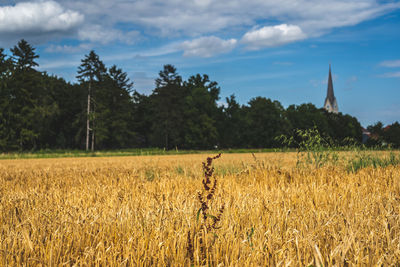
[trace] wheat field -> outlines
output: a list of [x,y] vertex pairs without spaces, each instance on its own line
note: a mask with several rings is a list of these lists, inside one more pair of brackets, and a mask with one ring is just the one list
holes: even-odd
[[[353,173],[338,165],[314,169],[296,168],[296,153],[259,153],[255,158],[250,154],[225,154],[212,162],[215,169],[212,178],[218,181],[212,200],[209,204],[209,217],[201,215],[199,195],[204,189],[202,163],[207,159],[205,154],[166,156],[8,160],[0,160],[0,265],[5,266],[235,266],[358,266],[393,265],[400,263],[400,171],[398,165],[381,168],[365,168]],[[221,211],[220,218],[213,227],[202,231],[201,224]]]

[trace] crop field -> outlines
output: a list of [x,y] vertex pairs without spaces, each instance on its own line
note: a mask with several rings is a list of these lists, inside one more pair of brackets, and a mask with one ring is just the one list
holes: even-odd
[[[398,164],[372,165],[350,170],[347,163],[357,156],[349,152],[339,152],[339,160],[316,166],[312,164],[297,166],[297,153],[278,152],[250,154],[222,154],[220,158],[206,161],[206,154],[151,156],[0,160],[0,266],[299,266],[395,265],[400,263],[400,169]],[[374,157],[388,157],[387,152],[372,152]]]

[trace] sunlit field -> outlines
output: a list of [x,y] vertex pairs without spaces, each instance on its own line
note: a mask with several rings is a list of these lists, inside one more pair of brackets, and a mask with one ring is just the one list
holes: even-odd
[[[367,167],[351,172],[345,163],[355,155],[341,152],[340,161],[317,168],[311,166],[296,166],[297,153],[224,154],[211,162],[215,169],[210,178],[210,190],[205,190],[202,162],[206,162],[206,154],[184,155],[94,158],[25,159],[0,161],[0,266],[242,266],[294,266],[393,265],[400,262],[400,165],[391,165],[384,167]],[[199,192],[209,208],[204,213]]]

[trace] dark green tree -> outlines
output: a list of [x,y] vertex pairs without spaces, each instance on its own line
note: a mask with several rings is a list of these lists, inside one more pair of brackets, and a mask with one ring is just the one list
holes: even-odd
[[12,69],[12,62],[10,58],[7,58],[7,56],[5,53],[3,48],[0,48],[0,79],[4,82],[5,82],[5,78],[9,77],[11,73]]
[[350,139],[361,143],[362,139],[362,130],[361,125],[356,118],[349,115],[345,115],[341,113],[336,114],[334,113],[330,113],[324,110],[326,119],[329,127],[329,131],[323,133],[330,136],[332,140],[336,142],[339,145],[344,144],[345,141],[350,138]]
[[151,135],[152,144],[159,147],[163,147],[167,149],[183,146],[184,138],[184,133],[182,127],[184,120],[183,112],[184,114],[185,99],[187,92],[182,85],[182,78],[177,72],[175,67],[171,65],[165,65],[162,71],[159,72],[159,78],[156,79],[156,87],[153,92],[151,98],[153,112],[152,137]]
[[89,54],[84,56],[86,57],[81,60],[81,64],[78,68],[78,73],[77,77],[80,83],[86,87],[87,87],[87,104],[86,115],[87,113],[86,122],[86,150],[89,150],[89,136],[91,131],[91,150],[94,151],[95,139],[95,117],[96,103],[95,99],[96,90],[100,85],[101,81],[103,81],[106,71],[105,66],[96,53],[92,49]]
[[122,69],[116,67],[118,66],[114,65],[108,70],[108,73],[111,78],[115,83],[116,84],[116,88],[119,88],[125,92],[129,94],[132,93],[133,88],[133,84],[127,76],[127,73],[122,71]]
[[400,148],[400,123],[398,122],[396,122],[388,126],[383,132],[384,140],[394,148]]
[[67,83],[64,79],[54,76],[44,75],[45,83],[48,94],[51,97],[58,108],[58,112],[53,115],[51,120],[47,120],[48,125],[45,132],[44,136],[41,138],[42,148],[47,146],[51,148],[65,149],[72,148],[80,148],[82,143],[81,137],[83,136],[82,129],[83,131],[82,124],[85,119],[82,112],[86,107],[86,93],[79,84],[75,84]]
[[278,141],[275,140],[276,137],[286,133],[288,127],[288,123],[284,116],[284,109],[278,101],[273,101],[264,97],[257,97],[249,100],[249,106],[245,108],[248,127],[246,133],[246,142],[249,146],[258,148],[267,147],[273,147],[278,145]]
[[384,132],[383,125],[384,124],[380,121],[377,122],[373,125],[368,126],[367,129],[372,135],[376,135],[382,137]]
[[37,62],[34,60],[40,57],[35,52],[35,48],[32,47],[26,40],[22,39],[23,40],[19,41],[17,45],[12,48],[11,49],[11,53],[12,52],[16,67],[22,69],[30,69],[36,66],[39,66]]
[[367,140],[366,145],[372,147],[376,146],[380,146],[384,143],[384,139],[383,135],[384,135],[383,123],[379,121],[373,125],[369,125],[367,128],[371,135],[369,139]]
[[299,129],[303,130],[310,129],[316,126],[320,133],[330,134],[329,131],[330,131],[328,123],[324,114],[325,113],[323,109],[319,109],[314,105],[310,103],[298,105],[290,105],[286,110],[286,116],[290,123],[291,129]]
[[137,91],[134,91],[132,96],[133,106],[133,120],[131,125],[133,130],[136,134],[135,142],[136,146],[141,147],[151,147],[155,146],[151,141],[154,135],[152,134],[151,130],[153,126],[155,115],[155,109],[153,108],[154,104],[152,103],[153,97],[138,93]]
[[236,148],[248,146],[245,142],[246,131],[248,130],[248,124],[246,120],[246,114],[243,108],[237,101],[235,96],[232,95],[226,98],[226,105],[223,109],[223,118],[219,122],[218,127],[220,135],[220,146],[226,148]]
[[131,93],[133,84],[122,69],[118,68],[114,65],[109,69],[96,94],[96,118],[97,146],[100,148],[121,148],[135,146],[136,144],[136,135],[133,129],[133,122],[134,118],[133,113],[133,102],[130,93]]
[[7,58],[3,48],[0,48],[0,151],[5,151],[11,149],[10,144],[10,139],[13,134],[10,124],[11,122],[10,105],[11,97],[12,97],[9,85],[9,79],[11,74],[11,70],[12,64],[11,60]]
[[218,133],[216,125],[217,121],[216,121],[219,110],[217,104],[217,100],[219,100],[219,93],[220,89],[217,83],[209,80],[208,76],[199,74],[190,77],[183,85],[187,94],[185,98],[183,127],[184,133],[184,148],[207,149],[214,147],[218,142]]
[[40,140],[46,123],[53,114],[57,113],[57,107],[49,95],[44,82],[43,74],[32,68],[39,65],[33,60],[39,57],[34,52],[35,49],[29,44],[25,40],[21,40],[18,44],[11,49],[14,68],[9,83],[11,97],[9,110],[11,123],[10,127],[13,131],[11,138],[13,143],[20,149],[36,149],[40,144]]

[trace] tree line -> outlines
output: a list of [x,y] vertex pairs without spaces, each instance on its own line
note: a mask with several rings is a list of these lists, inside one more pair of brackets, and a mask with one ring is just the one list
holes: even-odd
[[263,97],[255,97],[244,105],[239,104],[234,95],[226,98],[226,105],[218,105],[220,98],[220,87],[206,75],[195,74],[184,81],[173,65],[165,65],[155,81],[155,88],[150,95],[142,94],[133,89],[133,83],[122,69],[115,66],[107,67],[93,50],[81,60],[81,64],[77,69],[77,82],[73,83],[66,81],[62,78],[37,70],[39,56],[28,42],[22,40],[10,50],[9,57],[1,47],[0,50],[0,151],[51,149],[115,149],[141,147],[157,147],[170,149],[254,148],[278,147],[282,145],[274,137],[284,134],[289,135],[296,129],[305,129],[316,126],[320,132],[338,142],[351,138],[361,142],[362,138],[361,126],[357,119],[349,115],[328,113],[312,104],[292,105],[285,109],[280,102]]
[[400,148],[400,123],[396,122],[390,125],[384,126],[382,122],[378,121],[377,123],[368,126],[366,130],[367,130],[369,134],[368,138],[365,143],[367,146],[374,147],[390,146],[394,148]]

